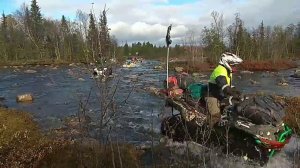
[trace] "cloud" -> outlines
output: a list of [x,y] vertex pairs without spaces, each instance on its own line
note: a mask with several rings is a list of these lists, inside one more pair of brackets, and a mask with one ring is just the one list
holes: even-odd
[[[236,13],[239,13],[246,26],[250,28],[257,27],[263,19],[265,25],[286,25],[299,22],[300,18],[300,0],[287,0],[283,1],[273,0],[212,0],[188,0],[186,1],[162,0],[78,0],[37,0],[45,17],[51,17],[59,19],[64,14],[67,18],[74,19],[77,8],[87,13],[91,12],[92,6],[91,2],[94,2],[93,7],[96,16],[99,16],[105,5],[108,10],[107,14],[109,27],[111,28],[111,34],[116,36],[120,43],[126,41],[130,42],[143,41],[148,41],[159,44],[164,44],[164,39],[168,25],[173,23],[172,38],[177,39],[175,41],[179,42],[179,39],[184,37],[189,31],[193,31],[199,34],[204,26],[209,26],[212,21],[211,12],[216,11],[223,15],[224,23],[225,26],[232,24]],[[15,4],[19,6],[25,1],[29,5],[31,0],[15,0]]]
[[[158,24],[149,24],[142,22],[137,22],[133,24],[129,24],[124,22],[118,22],[116,23],[111,25],[111,34],[115,35],[119,40],[119,44],[120,43],[124,44],[126,42],[130,43],[139,41],[142,42],[148,42],[146,41],[160,45],[164,45],[167,27],[166,25]],[[182,25],[176,25],[172,27],[171,36],[172,38],[177,39],[181,38],[184,36],[188,29],[186,26]]]

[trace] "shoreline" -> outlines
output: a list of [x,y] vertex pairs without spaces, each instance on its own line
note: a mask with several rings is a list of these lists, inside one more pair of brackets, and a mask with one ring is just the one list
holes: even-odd
[[[290,60],[287,59],[283,60],[272,60],[252,61],[246,60],[241,64],[236,67],[240,70],[241,70],[257,72],[258,71],[271,71],[273,72],[295,68],[299,67],[299,60]],[[207,72],[211,71],[215,68],[217,64],[208,62],[196,61],[192,62],[191,60],[180,59],[180,60],[173,61],[169,61],[169,69],[175,69],[175,67],[183,67],[184,71],[185,72],[189,73],[200,72]],[[83,61],[66,61],[48,60],[44,60],[38,61],[30,60],[32,61],[27,61],[25,62],[19,61],[0,63],[0,68],[12,67],[37,66],[57,66],[61,65],[80,64],[86,65],[91,64],[96,64],[96,62],[90,62],[90,63]],[[164,60],[160,60],[162,64],[166,61]],[[115,63],[118,64],[122,64],[119,62]]]
[[[250,61],[246,60],[241,64],[236,67],[241,71],[251,71],[255,72],[264,71],[269,71],[274,72],[278,71],[291,69],[296,68],[298,67],[297,62],[297,60],[278,60],[274,61],[272,60],[254,61]],[[183,71],[188,73],[201,72],[206,72],[211,71],[218,65],[213,63],[205,62],[193,62],[187,60],[183,60],[179,61],[169,62],[169,69],[175,69],[175,67],[183,67]]]

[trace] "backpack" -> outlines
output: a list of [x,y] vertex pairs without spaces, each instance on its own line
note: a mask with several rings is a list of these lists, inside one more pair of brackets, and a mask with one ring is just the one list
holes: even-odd
[[202,83],[193,83],[191,84],[187,87],[187,91],[190,97],[194,100],[200,100],[203,96],[205,92],[207,89],[207,85],[206,85]]

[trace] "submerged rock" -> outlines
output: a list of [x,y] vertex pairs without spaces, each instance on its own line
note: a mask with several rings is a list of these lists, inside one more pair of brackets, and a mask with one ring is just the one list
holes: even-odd
[[288,86],[288,83],[286,82],[279,82],[278,85],[281,86]]
[[36,73],[38,71],[34,70],[31,70],[29,69],[23,72],[28,73]]
[[175,67],[175,71],[178,72],[182,72],[184,68],[182,67]]
[[29,93],[25,94],[19,95],[16,97],[16,101],[19,102],[32,102],[33,100],[33,95]]
[[296,69],[294,73],[294,75],[291,75],[296,78],[300,78],[300,69]]
[[260,83],[252,79],[249,80],[251,84],[256,85]]
[[244,74],[253,74],[255,72],[251,71],[242,71],[239,73]]

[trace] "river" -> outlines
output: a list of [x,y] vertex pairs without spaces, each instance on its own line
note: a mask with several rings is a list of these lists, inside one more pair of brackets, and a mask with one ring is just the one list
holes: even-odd
[[[98,116],[99,106],[97,88],[97,82],[91,78],[91,67],[80,65],[73,66],[47,66],[3,68],[0,69],[0,97],[4,98],[4,104],[9,107],[31,112],[36,120],[44,130],[60,127],[63,123],[64,118],[78,114],[80,101],[87,99],[92,89],[89,101],[86,114],[90,116]],[[114,135],[119,139],[134,144],[151,144],[152,140],[158,143],[160,136],[160,123],[161,119],[159,115],[164,109],[164,100],[144,90],[149,86],[162,87],[167,73],[163,70],[157,70],[153,68],[161,63],[157,61],[144,61],[139,67],[133,68],[115,68],[113,72],[115,76],[107,81],[107,85],[117,85],[117,91],[115,95],[115,100],[117,104],[117,116],[115,120],[111,121],[114,126]],[[240,73],[234,75],[234,85],[245,93],[262,92],[287,96],[300,96],[300,80],[290,77],[294,69],[282,71],[278,72]],[[16,103],[16,95],[25,93],[32,93],[35,100],[31,103]],[[297,138],[291,142],[297,145],[288,146],[285,153],[289,153],[296,146],[300,144]],[[277,84],[283,81],[289,86],[282,86]],[[208,76],[201,78],[201,80],[207,81]],[[208,73],[203,74],[208,75]]]

